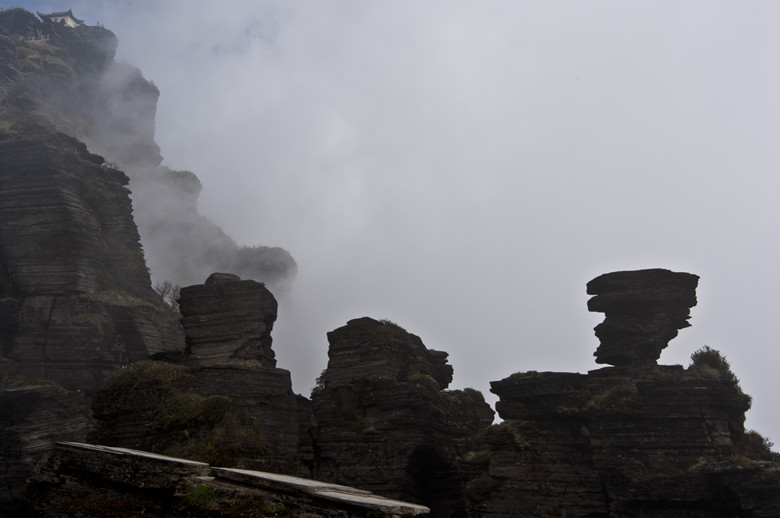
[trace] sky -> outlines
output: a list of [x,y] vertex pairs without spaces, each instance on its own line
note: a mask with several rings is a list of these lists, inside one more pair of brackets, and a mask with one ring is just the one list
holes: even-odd
[[148,0],[40,0],[12,4],[45,12],[72,9],[77,17],[109,27],[121,39],[117,57],[136,66],[161,89],[155,134],[167,167],[195,171],[203,184],[198,209],[242,245],[281,246],[293,253],[300,269],[291,292],[280,297],[280,312],[273,334],[278,366],[291,370],[295,391],[307,395],[327,361],[327,332],[359,316],[391,319],[422,338],[429,348],[447,351],[455,371],[453,388],[476,387],[492,402],[488,383],[526,370],[586,372],[597,368],[592,355],[599,343],[592,330],[604,317],[587,311],[586,282],[605,272],[659,267],[701,275],[691,323],[665,350],[659,363],[688,365],[691,353],[705,344],[724,353],[754,404],[745,424],[780,444],[780,418],[775,397],[780,393],[780,357],[774,324],[780,317],[780,245],[778,241],[780,137],[780,3],[767,1],[490,1],[368,2]]

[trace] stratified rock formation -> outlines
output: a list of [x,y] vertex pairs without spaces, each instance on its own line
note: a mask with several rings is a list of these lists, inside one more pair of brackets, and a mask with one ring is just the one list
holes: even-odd
[[453,369],[447,362],[448,353],[427,349],[418,335],[407,333],[398,325],[388,321],[377,321],[368,317],[351,320],[344,326],[328,333],[330,347],[328,352],[329,360],[323,381],[325,386],[332,386],[342,383],[373,377],[384,377],[397,380],[405,380],[412,375],[432,377],[442,390],[452,382]]
[[218,227],[199,214],[195,205],[201,186],[194,174],[162,167],[160,150],[154,139],[156,109],[159,92],[154,84],[146,80],[136,67],[114,60],[118,40],[111,31],[101,26],[80,25],[75,27],[44,21],[24,9],[14,8],[0,11],[0,132],[18,131],[18,123],[35,124],[64,133],[86,144],[92,153],[97,153],[130,176],[138,228],[155,281],[167,280],[178,285],[195,284],[214,271],[232,271],[244,277],[265,281],[276,289],[287,288],[295,275],[298,266],[287,251],[276,247],[240,247]]
[[0,335],[3,356],[14,361],[5,365],[15,375],[56,381],[67,388],[94,392],[110,374],[129,362],[143,360],[152,353],[183,348],[183,335],[177,317],[152,289],[135,228],[124,173],[103,165],[103,159],[86,151],[85,146],[72,138],[37,125],[27,125],[18,121],[0,137],[0,276]]
[[411,517],[428,514],[427,507],[389,499],[359,489],[307,479],[264,472],[214,467],[204,463],[158,455],[142,451],[68,442],[58,444],[54,455],[33,480],[32,493],[41,518],[69,516],[98,516],[102,518],[124,518],[132,516],[151,516],[170,518],[191,518],[197,516],[217,516],[225,518],[257,518],[263,516],[288,516],[292,518],[374,518],[384,516]]
[[182,288],[180,302],[188,346],[184,355],[166,355],[167,361],[151,361],[129,366],[110,379],[97,395],[94,406],[95,416],[101,424],[91,440],[96,443],[140,449],[229,466],[307,475],[311,463],[312,447],[308,429],[312,419],[308,400],[292,392],[289,371],[275,367],[270,335],[276,316],[277,302],[263,284],[227,274],[212,274],[205,284]]
[[[34,517],[33,503],[46,516],[180,516],[284,514],[286,509],[273,499],[284,488],[294,516],[369,516],[395,512],[392,502],[371,507],[369,495],[324,484],[88,445],[62,445],[48,462],[55,441],[84,441],[149,451],[232,468],[258,469],[340,483],[429,506],[434,517],[578,516],[583,517],[780,517],[780,465],[759,434],[744,429],[744,415],[751,403],[715,350],[703,350],[712,361],[688,368],[656,365],[662,350],[687,323],[699,277],[660,269],[606,274],[588,283],[589,309],[607,314],[595,331],[601,341],[595,361],[612,365],[586,374],[525,372],[492,383],[502,424],[492,425],[493,413],[478,390],[447,390],[453,375],[446,353],[427,349],[420,338],[391,322],[360,317],[329,333],[329,363],[310,399],[292,393],[289,371],[277,367],[270,337],[278,306],[268,287],[282,290],[293,278],[296,264],[284,249],[240,246],[196,212],[200,183],[193,173],[164,168],[153,134],[158,90],[134,67],[114,62],[117,38],[105,28],[47,23],[21,8],[0,10],[0,443],[0,515]],[[179,316],[152,290],[148,265],[159,280],[191,285],[217,270],[204,284],[181,288]],[[418,514],[423,508],[405,505],[403,513]],[[128,186],[134,188],[135,223]],[[30,494],[24,481],[35,480]]]
[[601,275],[587,284],[587,293],[594,296],[588,302],[588,310],[605,313],[605,320],[594,329],[601,343],[595,354],[597,363],[616,365],[627,365],[643,362],[655,362],[670,340],[677,336],[678,330],[689,326],[689,309],[697,304],[695,293],[698,282],[698,276],[686,273],[678,273],[662,269],[617,272]]
[[[117,38],[103,27],[73,29],[60,24],[46,23],[20,8],[0,11],[0,61],[5,72],[0,75],[0,200],[0,335],[3,356],[13,361],[3,363],[5,374],[57,381],[67,388],[94,392],[110,374],[126,363],[145,359],[152,353],[183,348],[183,334],[177,317],[152,290],[132,213],[126,175],[90,152],[82,142],[59,131],[79,136],[89,133],[100,116],[90,110],[103,102],[93,87],[102,70],[111,66]],[[133,148],[152,149],[148,143]]]
[[[161,155],[154,139],[154,120],[158,91],[135,67],[113,61],[118,39],[105,27],[81,25],[74,27],[44,21],[22,8],[0,10],[0,387],[14,387],[3,396],[5,405],[29,404],[29,416],[51,416],[47,409],[55,404],[74,409],[73,419],[90,420],[89,405],[73,408],[71,390],[93,395],[108,377],[124,365],[145,360],[152,354],[185,349],[184,333],[178,317],[153,290],[131,205],[128,174],[147,187],[139,196],[160,194],[160,199],[141,205],[148,252],[158,258],[160,249],[174,248],[181,266],[165,261],[168,271],[181,271],[191,276],[215,263],[284,285],[290,281],[296,266],[284,250],[239,248],[225,233],[198,215],[194,202],[201,186],[193,174],[160,168]],[[45,456],[46,448],[35,448],[32,456],[22,447],[0,457],[1,486],[11,488],[0,495],[0,514],[17,504],[12,502],[33,462]],[[53,418],[45,425],[58,430],[57,439],[82,440],[87,432]],[[64,386],[45,398],[31,398],[16,387],[37,386],[44,380]],[[35,427],[22,427],[11,444],[37,443]],[[289,376],[281,375],[276,388],[289,387]],[[3,427],[14,427],[14,422],[1,421]],[[217,235],[203,247],[207,235]],[[7,420],[18,413],[4,413]]]
[[[471,515],[497,517],[524,516],[687,516],[708,517],[731,516],[780,516],[780,466],[750,446],[756,437],[744,430],[744,415],[750,406],[750,398],[742,393],[733,378],[712,370],[655,365],[656,351],[687,322],[687,310],[695,301],[696,276],[655,270],[607,274],[589,283],[588,293],[598,293],[588,307],[608,310],[608,321],[622,306],[631,324],[609,327],[610,348],[609,360],[630,365],[603,368],[586,374],[522,372],[491,384],[493,392],[500,397],[496,410],[505,421],[487,431],[489,461],[469,502]],[[640,322],[647,322],[647,332],[638,332]],[[623,336],[614,330],[625,328]]]
[[478,391],[469,389],[462,391],[444,391],[452,378],[452,368],[446,364],[447,353],[428,350],[419,338],[393,323],[365,317],[349,321],[347,325],[329,333],[329,363],[321,381],[323,385],[312,393],[312,402],[317,423],[315,478],[356,486],[389,496],[424,504],[431,508],[432,516],[457,516],[465,513],[464,486],[473,476],[473,466],[462,459],[476,451],[483,431],[492,422],[493,413]]
[[234,359],[253,360],[260,366],[274,368],[276,364],[272,347],[271,330],[276,319],[278,305],[276,300],[263,284],[250,280],[241,280],[237,275],[214,273],[203,284],[182,288],[180,299],[180,309],[187,334],[187,348],[192,360],[210,364],[217,364]]
[[30,510],[26,492],[26,481],[46,458],[54,447],[55,442],[65,440],[85,440],[92,426],[88,399],[81,393],[66,390],[53,384],[40,385],[23,384],[0,388],[0,460],[0,516],[25,517]]

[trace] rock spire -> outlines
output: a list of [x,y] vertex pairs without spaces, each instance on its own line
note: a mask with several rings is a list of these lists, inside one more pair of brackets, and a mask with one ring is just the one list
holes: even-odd
[[588,302],[588,311],[605,313],[605,320],[593,329],[601,344],[594,354],[597,363],[619,366],[651,362],[655,363],[670,340],[677,336],[678,330],[689,326],[689,309],[697,304],[695,292],[699,277],[692,274],[659,269],[614,272],[601,275],[587,284],[587,293],[594,296]]

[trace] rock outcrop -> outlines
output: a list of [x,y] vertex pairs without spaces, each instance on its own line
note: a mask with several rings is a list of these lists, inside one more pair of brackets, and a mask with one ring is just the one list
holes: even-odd
[[[21,513],[18,502],[26,479],[35,463],[43,459],[56,440],[85,440],[91,418],[90,404],[81,392],[92,395],[111,374],[130,362],[143,360],[156,352],[184,347],[184,334],[176,316],[152,289],[132,218],[126,175],[103,164],[103,159],[88,152],[83,144],[61,133],[17,120],[0,135],[0,374],[3,411],[0,417],[6,449],[0,459],[0,483],[5,489],[0,496],[0,512]],[[40,386],[45,381],[58,383],[65,389],[51,384]]]
[[41,518],[68,516],[99,516],[103,518],[138,516],[154,516],[162,518],[190,518],[194,516],[218,516],[228,518],[255,518],[261,516],[284,516],[304,518],[373,518],[380,516],[412,517],[427,514],[427,507],[382,497],[363,490],[307,479],[257,471],[212,467],[207,464],[135,450],[69,442],[58,444],[55,454],[34,479],[31,492]]
[[75,28],[43,21],[25,9],[13,8],[0,12],[0,131],[9,131],[17,121],[37,124],[72,136],[125,172],[130,177],[136,220],[152,272],[157,281],[167,280],[178,285],[195,284],[214,271],[232,271],[244,277],[265,281],[276,289],[288,288],[298,268],[288,252],[278,247],[240,247],[217,226],[199,214],[194,203],[201,185],[193,173],[161,167],[162,156],[154,138],[156,109],[159,91],[136,67],[114,60],[118,39],[106,27],[81,25]]
[[446,353],[428,350],[417,336],[388,321],[359,318],[328,334],[330,359],[320,385],[311,395],[317,426],[315,437],[316,457],[315,477],[366,489],[390,496],[423,504],[431,508],[431,516],[461,516],[465,511],[464,486],[472,477],[473,466],[462,459],[477,450],[482,433],[492,421],[493,413],[477,390],[444,391],[452,378],[452,368],[446,364]]
[[100,426],[90,440],[102,444],[140,449],[230,466],[308,475],[312,452],[309,428],[312,418],[308,400],[293,393],[289,371],[275,367],[270,335],[276,316],[277,302],[263,284],[227,274],[212,274],[205,284],[182,288],[180,300],[188,346],[184,354],[162,355],[167,361],[151,361],[127,367],[110,379],[97,395],[94,407]]
[[627,365],[643,362],[655,362],[670,340],[677,336],[678,330],[689,326],[689,309],[697,304],[695,293],[699,276],[661,269],[615,272],[602,275],[588,282],[587,293],[595,296],[588,301],[588,310],[605,313],[605,320],[594,329],[601,343],[594,355],[597,363],[616,365]]
[[187,335],[187,351],[191,359],[205,365],[217,365],[234,359],[252,361],[263,367],[276,367],[272,345],[271,331],[277,316],[278,302],[263,284],[250,280],[242,280],[236,275],[214,273],[203,284],[182,288],[180,298],[180,310]]
[[[608,310],[608,321],[621,307],[635,325],[611,326],[609,336],[619,358],[631,358],[630,365],[603,368],[586,374],[522,372],[490,385],[500,399],[496,407],[504,422],[491,428],[487,433],[488,458],[477,493],[470,495],[470,514],[494,517],[527,516],[780,516],[780,465],[770,461],[772,455],[755,454],[753,433],[744,431],[744,415],[750,406],[750,398],[742,393],[732,377],[707,369],[655,365],[655,350],[687,322],[687,309],[695,300],[696,276],[656,270],[607,274],[589,283],[588,292],[600,294],[589,303],[590,309]],[[636,333],[640,322],[648,322],[647,332]],[[625,328],[623,335],[614,330]]]
[[88,399],[81,393],[66,390],[54,384],[38,385],[22,384],[7,386],[0,390],[0,438],[0,515],[22,517],[32,513],[26,491],[26,481],[47,457],[58,440],[85,440],[92,426]]
[[328,352],[329,362],[322,381],[327,386],[373,377],[386,377],[398,380],[405,380],[412,375],[427,376],[434,379],[442,390],[452,382],[453,369],[447,362],[448,353],[427,349],[418,335],[407,333],[398,325],[386,320],[378,321],[368,317],[351,320],[344,326],[328,333],[329,348]]
[[105,166],[101,157],[89,153],[83,144],[63,134],[17,121],[12,129],[0,134],[0,259],[1,327],[2,355],[14,361],[6,365],[16,375],[53,380],[68,388],[94,392],[110,374],[129,362],[145,359],[152,353],[183,348],[183,334],[176,314],[166,307],[152,289],[133,221],[126,176],[121,172]]
[[[744,415],[751,402],[719,361],[688,368],[656,365],[662,350],[687,322],[695,298],[696,275],[659,270],[608,273],[588,283],[589,309],[607,314],[595,331],[601,341],[595,361],[612,365],[587,374],[521,372],[491,384],[503,424],[492,425],[493,413],[477,390],[447,390],[453,375],[446,353],[427,349],[420,338],[389,322],[360,317],[329,333],[329,364],[309,400],[292,392],[289,372],[276,366],[271,338],[277,302],[262,282],[282,290],[293,277],[296,264],[284,249],[240,246],[196,212],[201,185],[194,173],[163,168],[153,132],[158,90],[133,67],[113,61],[117,38],[106,28],[45,23],[19,8],[0,11],[0,418],[0,514],[28,516],[33,502],[45,516],[152,513],[162,516],[202,516],[218,509],[222,515],[246,516],[259,510],[283,515],[269,487],[292,480],[233,469],[218,469],[196,462],[304,476],[350,485],[430,506],[431,516],[615,516],[780,517],[780,465],[759,434],[744,429]],[[322,504],[333,485],[295,481],[286,496],[299,514],[368,516],[366,506]],[[181,289],[182,322],[151,288],[148,264],[158,278],[189,285],[218,270],[236,274],[213,274],[204,284]],[[55,441],[84,440],[194,459],[190,461],[82,445],[62,445],[48,462]],[[25,479],[35,479],[33,493],[26,494]],[[128,185],[134,188],[134,222]],[[224,509],[239,494],[240,506]],[[391,505],[370,511],[395,512]],[[146,262],[138,240],[146,242]]]

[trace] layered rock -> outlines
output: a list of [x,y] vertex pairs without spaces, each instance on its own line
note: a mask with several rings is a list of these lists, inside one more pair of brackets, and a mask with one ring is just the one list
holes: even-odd
[[66,390],[54,384],[38,385],[8,385],[0,389],[0,437],[0,513],[4,516],[27,516],[31,511],[26,492],[26,481],[47,457],[57,441],[69,440],[74,441],[85,440],[92,425],[87,397],[80,393]]
[[670,340],[677,336],[678,330],[689,326],[689,309],[696,305],[695,291],[698,283],[698,276],[661,269],[615,272],[602,275],[588,282],[587,293],[594,296],[588,302],[588,310],[605,313],[605,320],[595,328],[596,335],[601,343],[595,354],[597,363],[616,365],[626,365],[642,362],[655,362]]
[[754,433],[744,431],[744,415],[750,406],[750,398],[742,393],[732,376],[707,368],[654,365],[659,344],[687,322],[687,309],[695,300],[696,276],[654,270],[608,274],[589,283],[589,293],[599,295],[589,303],[589,309],[607,309],[608,320],[617,312],[618,320],[628,314],[632,322],[646,322],[647,326],[622,325],[626,334],[615,334],[618,353],[627,351],[630,365],[603,368],[586,374],[522,372],[490,384],[500,399],[496,407],[504,422],[487,431],[488,459],[469,496],[469,512],[473,515],[496,517],[523,516],[780,516],[780,464],[771,461],[772,455],[750,446]]
[[161,167],[162,156],[154,138],[156,109],[159,91],[136,67],[113,60],[118,42],[115,35],[105,27],[83,25],[73,28],[41,21],[34,14],[15,7],[0,12],[0,88],[4,92],[0,107],[0,129],[18,120],[39,123],[67,134],[87,144],[92,150],[123,169],[131,178],[137,221],[150,266],[157,281],[167,280],[178,285],[196,284],[212,271],[231,271],[248,278],[265,281],[276,289],[288,287],[298,269],[288,251],[275,247],[240,247],[217,226],[199,214],[193,202],[201,187],[193,173]]
[[39,126],[17,122],[9,132],[0,134],[0,233],[0,289],[2,296],[0,323],[3,355],[15,361],[6,365],[14,374],[36,379],[51,379],[69,388],[94,392],[108,375],[129,362],[145,359],[152,353],[183,348],[183,334],[176,315],[167,308],[152,289],[135,228],[124,173],[102,165],[102,158],[88,153],[84,145],[74,139]]
[[448,353],[427,349],[418,335],[408,333],[398,325],[386,320],[378,321],[368,317],[352,319],[344,326],[328,333],[328,340],[330,344],[328,368],[324,373],[323,383],[327,386],[375,376],[383,376],[398,380],[404,380],[413,374],[429,376],[435,380],[443,390],[452,382],[453,369],[447,362]]
[[277,303],[273,296],[260,282],[242,280],[234,275],[214,274],[202,285],[182,288],[180,300],[188,347],[183,355],[165,356],[168,362],[148,362],[128,367],[111,379],[98,394],[93,408],[101,426],[91,439],[104,444],[141,449],[239,467],[306,474],[311,463],[312,447],[308,429],[312,420],[308,400],[292,393],[290,371],[276,368],[270,335],[276,316]]
[[180,299],[180,309],[187,334],[188,353],[200,363],[215,365],[232,359],[253,360],[263,367],[276,367],[272,347],[271,330],[276,319],[278,305],[276,300],[263,284],[250,280],[242,280],[236,275],[214,273],[203,284],[182,288]]
[[471,389],[463,391],[444,391],[452,377],[452,369],[446,362],[446,353],[427,350],[420,338],[389,322],[363,318],[350,321],[347,325],[329,333],[329,362],[319,387],[312,393],[312,403],[317,421],[315,474],[317,478],[355,486],[430,506],[432,516],[451,516],[464,512],[464,485],[472,476],[473,467],[462,459],[476,450],[483,430],[492,422],[493,414],[480,393]]
[[103,518],[137,516],[179,517],[210,516],[245,518],[272,516],[339,518],[347,517],[368,518],[384,516],[410,517],[427,514],[427,507],[390,499],[354,488],[317,481],[265,472],[211,467],[207,464],[134,450],[68,442],[58,444],[55,454],[34,479],[32,489],[36,508],[41,518],[68,516],[99,516]]

